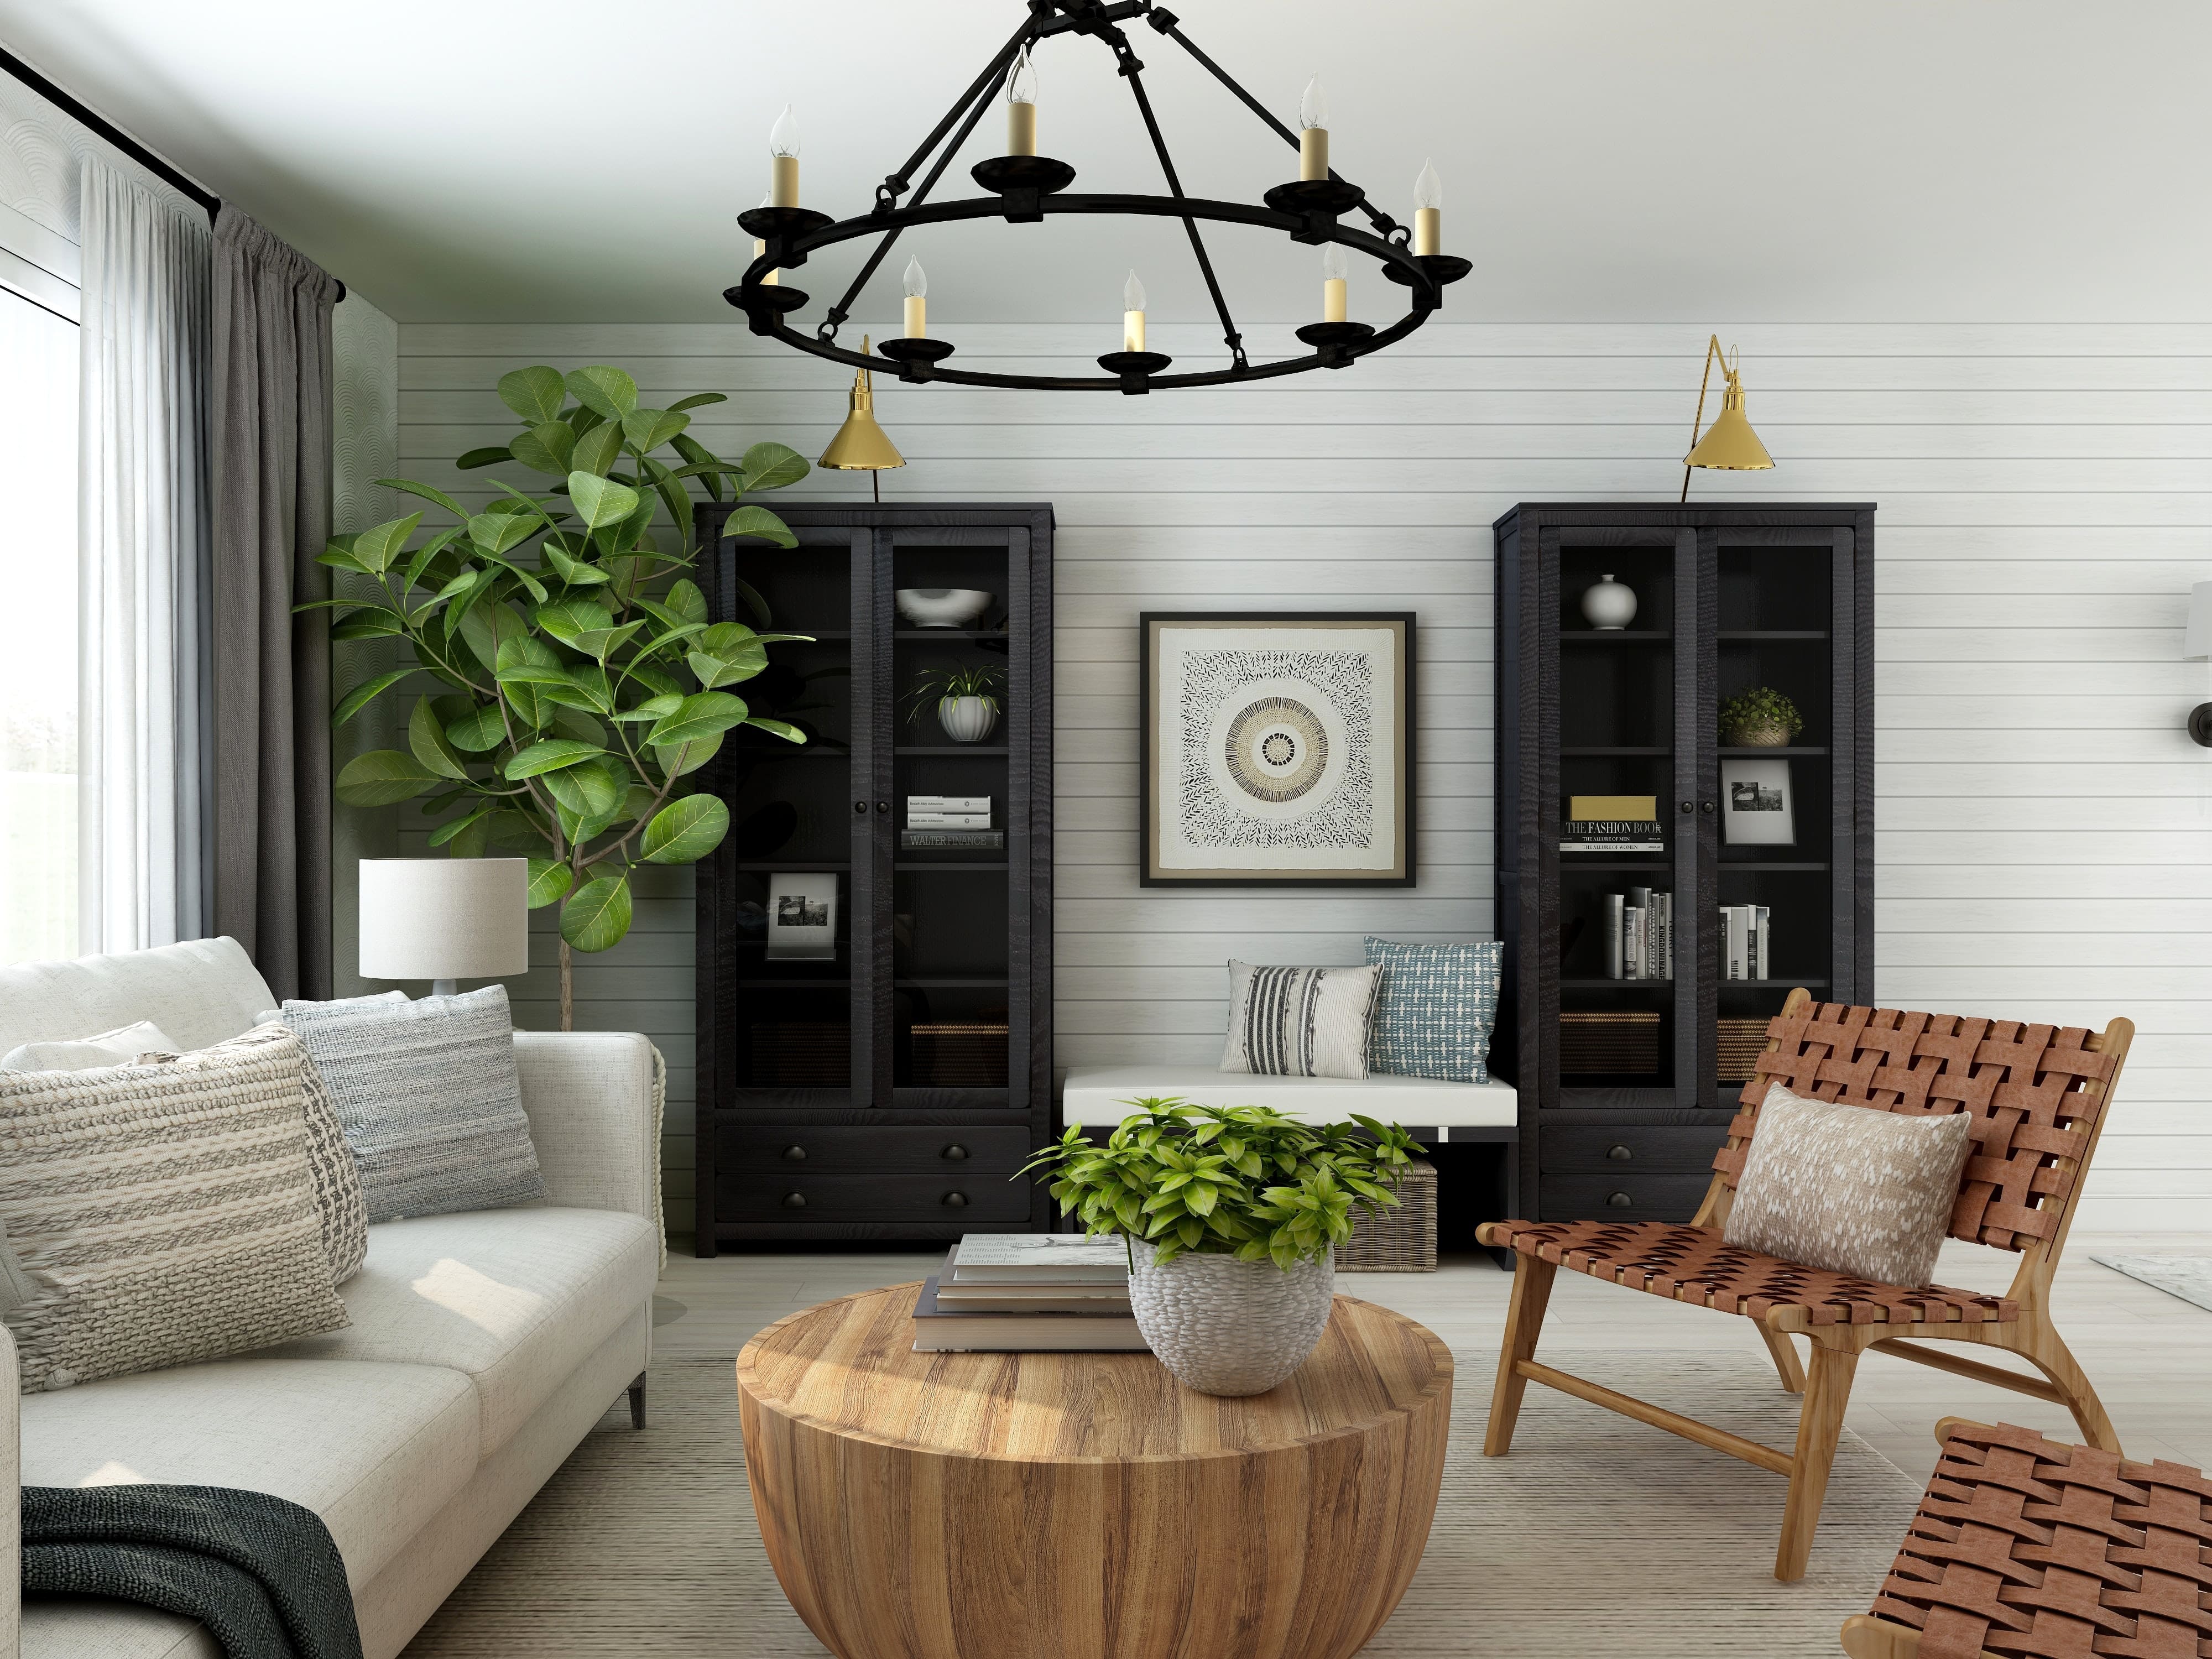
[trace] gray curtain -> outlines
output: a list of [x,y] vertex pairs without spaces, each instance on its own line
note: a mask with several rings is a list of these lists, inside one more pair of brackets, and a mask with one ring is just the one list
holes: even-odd
[[327,610],[294,614],[295,604],[329,598],[329,570],[315,562],[330,537],[332,475],[332,310],[339,291],[336,280],[252,220],[225,204],[214,229],[212,425],[212,878],[214,931],[239,939],[279,998],[331,996],[330,647]]

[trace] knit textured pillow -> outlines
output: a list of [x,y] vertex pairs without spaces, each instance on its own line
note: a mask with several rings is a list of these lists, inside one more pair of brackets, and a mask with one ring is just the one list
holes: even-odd
[[216,1047],[224,1049],[249,1048],[282,1041],[300,1048],[302,1066],[303,1109],[322,1246],[331,1269],[333,1285],[344,1282],[360,1271],[367,1255],[368,1217],[361,1173],[319,1067],[286,1026],[272,1020]]
[[37,1293],[4,1315],[20,1349],[21,1387],[26,1393],[221,1357],[343,1328],[349,1322],[322,1246],[307,1142],[301,1045],[289,1038],[203,1051],[161,1064],[0,1074],[0,1223]]
[[1370,1024],[1381,970],[1374,966],[1318,968],[1259,966],[1232,962],[1228,964],[1231,987],[1229,1026],[1221,1072],[1254,1074],[1364,1079],[1367,1076]]
[[1765,1095],[1723,1235],[1728,1242],[1803,1265],[1850,1274],[1881,1284],[1917,1288],[1929,1285],[1971,1148],[1972,1114],[1907,1115],[1865,1106],[1806,1099],[1774,1083]]
[[1402,943],[1370,937],[1365,939],[1365,958],[1384,969],[1374,1022],[1370,1062],[1376,1072],[1460,1082],[1486,1083],[1486,1048],[1496,1020],[1501,977],[1502,945],[1495,940],[1437,944]]
[[543,1179],[520,1100],[511,1017],[505,988],[497,984],[462,995],[317,1004],[288,1000],[279,1017],[304,1042],[327,1085],[361,1171],[370,1222],[377,1223],[410,1217],[508,1206],[544,1197]]

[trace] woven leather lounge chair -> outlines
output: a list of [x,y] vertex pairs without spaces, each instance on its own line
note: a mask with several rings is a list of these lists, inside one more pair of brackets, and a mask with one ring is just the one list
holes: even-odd
[[[2049,1320],[2049,1292],[2083,1173],[2090,1164],[2134,1028],[2118,1018],[2103,1031],[1814,1003],[1802,988],[1791,992],[1742,1097],[1705,1200],[1690,1224],[1494,1221],[1478,1230],[1483,1243],[1515,1252],[1516,1274],[1484,1450],[1490,1456],[1507,1454],[1527,1383],[1532,1379],[1786,1476],[1790,1484],[1774,1576],[1787,1582],[1804,1574],[1857,1359],[1868,1348],[2065,1405],[2091,1446],[2117,1454],[2121,1448],[2100,1401]],[[2018,1273],[2004,1295],[1877,1284],[1725,1244],[1722,1233],[1767,1087],[1778,1081],[1802,1096],[1911,1114],[1972,1112],[1978,1119],[1948,1235],[2021,1254]],[[1795,1449],[1787,1454],[1540,1364],[1533,1358],[1555,1272],[1561,1266],[1638,1291],[1752,1319],[1789,1390],[1804,1395]],[[1930,1340],[2006,1349],[2043,1373],[2039,1377],[1921,1345]],[[1810,1370],[1802,1368],[1792,1337],[1808,1339]]]

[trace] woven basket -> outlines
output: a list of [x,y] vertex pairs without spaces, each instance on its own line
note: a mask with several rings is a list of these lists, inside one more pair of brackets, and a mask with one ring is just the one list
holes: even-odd
[[1660,1069],[1660,1016],[1653,1011],[1592,1012],[1562,1012],[1559,1017],[1559,1066],[1562,1073],[1638,1074],[1655,1073]]
[[1767,1049],[1770,1020],[1765,1018],[1723,1018],[1717,1019],[1717,1079],[1724,1082],[1746,1082],[1755,1074],[1757,1057]]
[[1435,1272],[1437,1268],[1437,1173],[1433,1164],[1417,1158],[1408,1164],[1397,1191],[1400,1206],[1378,1212],[1355,1208],[1352,1237],[1336,1249],[1335,1264],[1339,1272]]

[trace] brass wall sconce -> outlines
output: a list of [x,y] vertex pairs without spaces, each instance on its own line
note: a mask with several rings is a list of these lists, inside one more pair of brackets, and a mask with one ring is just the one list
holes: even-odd
[[[1692,431],[1692,447],[1685,458],[1685,471],[1680,500],[1686,502],[1692,468],[1750,471],[1771,469],[1775,464],[1744,416],[1744,396],[1735,362],[1721,351],[1716,333],[1710,339]],[[1711,370],[1716,358],[1721,362],[1725,380],[1723,405],[1712,425],[1699,436],[1704,405],[1709,387]]]

